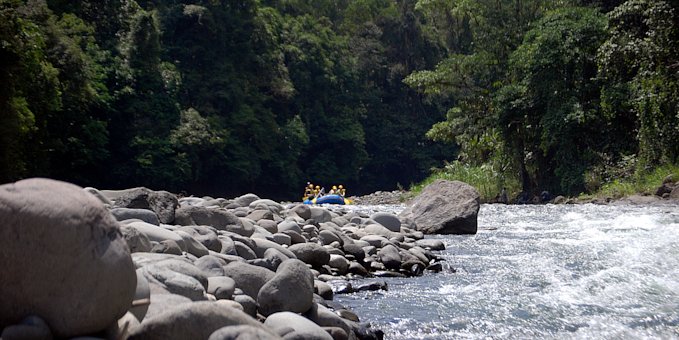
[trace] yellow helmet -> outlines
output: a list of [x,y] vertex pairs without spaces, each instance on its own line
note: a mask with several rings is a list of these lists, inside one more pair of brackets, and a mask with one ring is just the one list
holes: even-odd
[[339,185],[339,188],[342,189],[344,187],[341,185]]
[[314,188],[319,189],[320,189],[320,185],[319,187],[318,185]]
[[337,188],[337,186],[333,186],[332,188],[336,190]]
[[308,186],[309,188],[313,188],[313,184],[309,184]]

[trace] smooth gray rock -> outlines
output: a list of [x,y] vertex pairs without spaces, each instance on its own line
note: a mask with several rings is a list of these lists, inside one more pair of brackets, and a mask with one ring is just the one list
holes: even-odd
[[401,232],[401,222],[396,215],[390,213],[384,212],[376,212],[370,216],[370,220],[371,219],[393,232]]
[[208,277],[208,287],[207,292],[213,295],[218,299],[231,299],[233,295],[235,288],[235,282],[232,278],[228,277],[220,276],[222,277]]
[[0,335],[0,339],[7,340],[52,340],[53,336],[49,327],[44,320],[37,316],[28,316],[22,320],[19,324],[8,326],[3,329]]
[[251,203],[260,199],[257,195],[250,193],[243,195],[235,199],[234,198],[234,203],[237,204],[242,207],[248,207]]
[[151,224],[157,225],[161,224],[155,212],[147,209],[116,208],[109,210],[113,216],[119,221],[122,221],[130,219],[138,219]]
[[275,221],[271,220],[264,219],[258,221],[257,224],[269,232],[273,234],[274,234],[278,232],[278,225]]
[[239,234],[248,237],[254,232],[254,228],[248,228],[242,225],[240,218],[225,209],[219,208],[210,208],[195,206],[187,206],[176,209],[175,223],[186,226],[191,225],[204,225],[213,227],[218,230],[225,230]]
[[[0,289],[0,329],[19,322],[28,315],[38,315],[48,323],[53,334],[57,337],[67,337],[101,331],[125,314],[133,299],[136,285],[135,268],[127,245],[119,228],[119,224],[97,198],[79,187],[69,183],[46,179],[34,178],[0,186],[0,271],[1,282]],[[82,298],[83,292],[87,292],[87,299]]]
[[300,313],[306,312],[310,308],[312,304],[314,285],[314,276],[303,261],[295,259],[289,259],[280,264],[275,275],[263,285],[259,291],[257,299],[259,306],[259,312],[265,316],[282,311],[290,311]]
[[227,276],[233,278],[237,287],[243,290],[244,293],[256,300],[261,287],[272,278],[274,277],[275,273],[265,268],[241,262],[232,262],[224,267],[225,273]]
[[445,250],[445,245],[442,240],[434,239],[423,239],[415,241],[415,244],[421,247],[425,248],[429,248],[432,250]]
[[286,235],[290,236],[292,245],[293,244],[306,243],[307,239],[299,233],[296,232],[292,230],[287,230],[280,232]]
[[273,222],[273,216],[274,216],[272,212],[268,210],[255,210],[248,214],[246,218],[250,219],[256,222],[257,222],[261,220],[272,220]]
[[190,276],[176,272],[164,267],[158,266],[154,264],[140,268],[145,277],[150,283],[159,285],[164,289],[171,293],[181,295],[195,301],[205,300],[205,289],[198,280]]
[[385,267],[389,269],[396,270],[400,269],[401,265],[401,257],[398,248],[392,245],[387,245],[378,251],[378,256],[380,260],[385,266]]
[[256,327],[245,325],[240,326],[229,326],[221,328],[211,334],[208,340],[280,340],[281,338],[277,335],[270,332],[260,327]]
[[312,219],[318,223],[322,223],[329,222],[332,220],[332,216],[328,210],[324,208],[318,207],[310,207],[310,211],[311,215],[310,219]]
[[327,249],[315,243],[299,243],[291,245],[288,249],[291,252],[300,260],[311,265],[316,268],[327,265],[330,259],[330,254]]
[[362,247],[356,244],[343,244],[343,249],[346,255],[347,254],[352,255],[356,261],[361,262],[363,261],[365,257],[365,253]]
[[189,234],[181,230],[175,230],[174,233],[180,236],[184,242],[186,246],[187,250],[186,251],[191,254],[199,258],[209,254],[209,249],[207,248],[201,243],[196,240]]
[[326,300],[332,300],[334,295],[333,292],[332,287],[328,284],[324,282],[319,280],[315,280],[314,283],[314,292]]
[[200,258],[195,261],[194,265],[209,277],[224,276],[223,266],[226,265],[226,261],[214,255],[208,255]]
[[337,242],[341,244],[341,239],[336,234],[331,231],[327,230],[321,230],[319,233],[319,239],[323,245],[328,245],[334,243],[332,242]]
[[219,236],[219,239],[222,245],[222,247],[220,251],[221,254],[230,255],[237,255],[237,251],[233,240],[227,236]]
[[290,246],[292,243],[292,239],[289,235],[281,233],[276,233],[272,235],[273,241],[281,245]]
[[282,262],[287,260],[291,258],[287,256],[281,252],[276,249],[272,248],[270,248],[265,251],[262,258],[271,262],[273,266],[273,270],[275,271]]
[[377,235],[382,236],[386,238],[391,238],[399,235],[400,234],[394,232],[379,224],[370,224],[365,226],[364,231],[365,232],[370,235]]
[[186,251],[186,245],[182,237],[171,231],[162,227],[153,225],[145,222],[138,221],[129,223],[128,226],[132,227],[136,229],[144,234],[148,237],[150,241],[160,242],[166,240],[171,240],[175,241],[182,251]]
[[144,320],[152,318],[167,311],[168,310],[182,304],[192,303],[192,300],[186,297],[176,294],[166,293],[168,294],[151,294],[150,299],[150,304]]
[[236,295],[233,297],[234,301],[240,304],[243,309],[245,313],[253,317],[257,317],[257,303],[254,298],[244,294],[240,295]]
[[155,262],[149,264],[142,267],[152,266],[169,269],[169,270],[189,276],[197,280],[202,285],[204,289],[207,289],[208,279],[207,274],[198,268],[189,260],[185,258],[176,256],[176,257],[165,259]]
[[145,340],[206,339],[214,332],[222,327],[236,325],[247,325],[263,329],[262,325],[258,321],[239,310],[217,302],[196,302],[192,303],[179,305],[165,312],[146,320],[133,332],[129,338],[130,340],[141,339]]
[[264,323],[264,325],[269,327],[278,332],[284,331],[288,334],[288,328],[292,328],[296,333],[302,333],[307,335],[305,338],[309,339],[334,340],[325,330],[308,319],[295,313],[289,312],[278,312],[269,316]]
[[347,273],[349,268],[350,263],[349,262],[344,256],[335,254],[331,254],[330,257],[329,263],[327,264],[333,268],[337,269],[340,275],[343,275]]
[[429,234],[475,234],[477,230],[477,217],[480,206],[480,197],[476,189],[465,183],[457,181],[437,180],[425,188],[399,216],[411,225],[415,226],[417,230]]
[[282,253],[286,256],[290,258],[296,258],[296,255],[288,249],[275,242],[264,239],[252,239],[254,245],[253,249],[256,255],[260,258],[264,256],[264,252],[268,249],[272,248],[277,250]]
[[136,290],[135,288],[134,302],[139,303],[128,310],[133,314],[136,319],[141,322],[146,315],[149,307],[150,299],[150,288],[148,280],[146,279],[142,270],[137,268],[136,272],[137,282]]
[[146,209],[154,211],[161,223],[174,223],[175,211],[179,205],[178,201],[175,195],[166,191],[153,191],[144,187],[135,188],[117,191],[105,190],[101,191],[105,196],[113,201],[116,207],[139,209]]
[[170,240],[165,240],[159,242],[153,246],[150,252],[155,253],[160,253],[176,255],[182,255],[182,251],[176,241]]
[[105,205],[109,206],[113,206],[113,202],[106,197],[101,191],[95,188],[89,187],[84,187],[83,190],[93,195]]
[[236,251],[238,255],[246,260],[250,260],[258,258],[257,257],[256,253],[250,247],[243,243],[239,241],[235,241],[234,243]]
[[133,227],[125,225],[120,225],[120,229],[124,239],[129,248],[131,253],[138,252],[149,252],[153,247],[148,237],[137,229]]
[[301,235],[302,231],[302,230],[298,223],[297,223],[293,221],[284,221],[280,223],[279,223],[277,227],[278,231],[279,232],[283,233],[287,231],[293,231]]
[[208,249],[216,252],[220,252],[222,245],[220,241],[216,232],[212,229],[206,226],[185,226],[178,229],[187,233],[197,241],[204,245]]
[[290,209],[290,213],[292,213],[296,215],[305,220],[307,220],[311,218],[311,210],[309,205],[304,204],[300,204]]
[[351,327],[338,315],[324,306],[319,304],[314,304],[313,308],[312,308],[305,314],[307,318],[312,321],[316,324],[322,327],[336,327],[342,329],[346,334],[350,334],[352,331]]

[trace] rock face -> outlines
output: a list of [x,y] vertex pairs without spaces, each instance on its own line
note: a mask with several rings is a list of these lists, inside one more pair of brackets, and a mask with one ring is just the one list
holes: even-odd
[[175,210],[178,206],[178,201],[175,195],[166,191],[153,191],[144,187],[141,187],[119,191],[103,191],[104,195],[113,200],[116,207],[139,209],[146,209],[151,210],[156,213],[161,223],[173,223],[175,216]]
[[412,221],[417,230],[429,234],[475,234],[477,230],[477,217],[480,205],[479,193],[471,186],[463,182],[455,181],[438,180],[425,188],[399,216],[407,221]]
[[283,262],[279,267],[274,277],[262,286],[258,294],[257,301],[260,307],[259,309],[262,314],[266,316],[281,311],[289,311],[301,313],[306,312],[312,305],[314,282],[314,277],[312,273],[302,261],[295,259],[290,259]]
[[123,238],[117,222],[96,197],[72,184],[46,179],[30,179],[0,186],[0,276],[3,282],[0,286],[0,329],[20,321],[27,316],[36,315],[44,319],[56,337],[64,338],[101,331],[124,315],[130,306],[135,293],[136,275],[127,244]]

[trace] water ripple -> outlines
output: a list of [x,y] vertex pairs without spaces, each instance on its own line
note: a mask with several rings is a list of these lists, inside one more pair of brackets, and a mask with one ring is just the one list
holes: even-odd
[[[429,274],[409,279],[393,278],[387,279],[390,288],[388,292],[351,294],[337,297],[340,302],[354,309],[362,318],[385,330],[387,339],[537,339],[679,339],[679,208],[675,206],[636,206],[560,205],[526,206],[483,205],[479,215],[479,234],[466,236],[433,236],[446,242],[447,248],[442,254],[458,273]],[[388,211],[397,212],[402,207],[386,207]],[[374,206],[372,211],[380,211],[380,206]]]

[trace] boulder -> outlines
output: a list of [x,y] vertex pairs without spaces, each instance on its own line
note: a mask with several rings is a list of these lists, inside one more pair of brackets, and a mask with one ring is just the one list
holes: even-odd
[[330,222],[332,220],[332,216],[328,210],[324,208],[318,207],[310,207],[310,212],[311,216],[310,219],[312,219],[317,222],[320,223]]
[[330,258],[330,254],[328,250],[318,244],[314,243],[299,243],[291,245],[288,249],[291,252],[300,260],[311,265],[315,268],[318,268],[329,263]]
[[49,327],[46,322],[39,317],[35,316],[28,316],[22,320],[19,324],[9,326],[4,328],[0,334],[0,339],[9,340],[50,340],[54,338]]
[[259,306],[259,312],[265,316],[282,311],[288,311],[300,313],[306,312],[312,305],[313,294],[314,290],[314,276],[304,262],[296,259],[290,259],[281,263],[273,277],[260,288],[257,298]]
[[247,295],[241,294],[243,295],[236,295],[233,297],[234,301],[240,304],[244,312],[248,315],[255,317],[257,316],[257,303],[254,298],[251,297]]
[[166,240],[170,240],[175,241],[180,248],[184,251],[187,249],[186,245],[182,237],[175,233],[169,230],[162,227],[153,225],[145,222],[140,221],[136,221],[128,224],[127,225],[136,229],[142,233],[147,236],[150,241],[160,242]]
[[142,321],[146,315],[148,311],[150,300],[150,286],[148,281],[145,277],[142,270],[136,270],[137,282],[134,299],[135,304],[129,311],[138,321]]
[[328,265],[338,270],[339,274],[342,275],[346,274],[349,268],[350,263],[349,262],[344,256],[335,254],[331,254],[329,260]]
[[396,232],[400,232],[401,222],[396,215],[390,213],[382,212],[376,212],[370,216],[370,220],[371,219],[388,229],[389,231]]
[[236,287],[241,289],[246,294],[256,300],[261,287],[272,278],[274,277],[275,273],[265,268],[248,264],[243,262],[232,262],[224,267],[225,273],[228,277],[230,277],[235,281]]
[[292,328],[295,332],[307,335],[299,339],[310,339],[333,340],[333,339],[323,328],[306,318],[295,313],[289,312],[278,312],[269,316],[264,323],[264,325],[269,327],[280,334],[284,331],[284,334],[289,332],[288,328]]
[[307,220],[311,218],[311,210],[309,205],[303,204],[299,204],[289,210],[289,214],[293,214],[303,219],[303,220]]
[[178,229],[187,233],[193,237],[197,241],[204,245],[208,249],[216,252],[220,252],[222,245],[219,239],[217,234],[214,230],[209,227],[205,226],[185,226]]
[[194,265],[209,277],[213,277],[224,276],[223,266],[226,265],[226,261],[214,255],[207,255],[201,257],[194,262]]
[[156,265],[150,265],[142,268],[141,271],[150,284],[151,285],[160,285],[161,288],[171,293],[180,295],[188,298],[194,301],[198,301],[205,300],[205,290],[199,281],[194,278],[184,274],[176,272],[164,267]]
[[208,340],[279,340],[282,339],[278,336],[261,327],[257,327],[245,325],[239,326],[229,326],[221,328],[211,334]]
[[126,225],[121,225],[120,227],[122,234],[131,253],[138,252],[149,252],[153,247],[148,237],[137,229]]
[[250,193],[241,196],[235,199],[234,198],[234,203],[240,206],[241,207],[248,207],[251,203],[260,199],[257,195]]
[[175,218],[175,211],[179,205],[176,195],[165,191],[153,191],[144,187],[140,187],[118,191],[105,190],[101,191],[106,197],[114,201],[114,206],[119,207],[137,209],[145,209],[152,210],[158,217],[160,223],[173,223]]
[[235,282],[231,277],[208,277],[208,287],[207,292],[213,295],[218,299],[231,299],[235,289]]
[[210,208],[198,206],[185,206],[176,210],[175,217],[175,223],[177,224],[186,226],[191,225],[204,225],[213,227],[218,230],[225,230],[233,232],[243,236],[250,237],[255,230],[252,228],[248,228],[244,227],[239,217],[225,209],[219,208]]
[[418,230],[428,234],[475,234],[477,230],[477,217],[480,206],[480,197],[476,189],[465,183],[457,181],[437,180],[426,187],[422,191],[399,216],[407,222],[415,222],[409,224]]
[[195,303],[182,304],[170,309],[147,320],[134,330],[129,338],[130,340],[141,339],[148,340],[161,339],[165,340],[182,339],[207,339],[214,332],[222,327],[236,325],[247,325],[258,328],[263,329],[262,324],[250,316],[239,310],[217,302],[193,302]]
[[182,255],[182,251],[179,245],[173,240],[165,240],[159,242],[153,246],[150,252],[155,253],[160,253],[176,255]]
[[445,245],[442,240],[434,239],[423,239],[415,241],[415,244],[423,248],[429,248],[432,250],[445,250]]
[[400,269],[401,265],[401,257],[398,250],[399,249],[392,245],[387,245],[378,251],[378,256],[380,260],[385,266],[385,267],[389,269],[396,270]]
[[[123,316],[129,308],[134,296],[136,285],[135,268],[118,223],[98,199],[78,186],[69,183],[46,179],[34,178],[0,186],[0,276],[2,280],[0,287],[0,329],[19,322],[28,315],[38,315],[48,323],[53,334],[57,337],[69,337],[101,331]],[[87,292],[87,298],[83,300],[83,292]]]
[[186,251],[191,254],[199,258],[209,254],[209,249],[204,246],[203,244],[196,240],[189,234],[181,230],[175,230],[174,233],[180,236],[184,242],[186,246]]
[[183,304],[192,303],[192,300],[186,297],[176,294],[172,294],[169,293],[165,294],[150,294],[150,304],[144,320],[152,318],[167,311],[168,310],[173,308],[178,305]]
[[132,219],[137,219],[152,224],[157,225],[161,224],[155,212],[147,209],[116,208],[110,210],[112,215],[117,219],[115,220],[122,221]]

